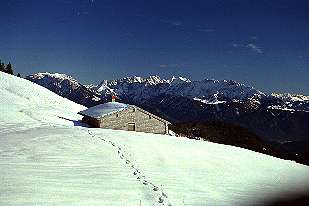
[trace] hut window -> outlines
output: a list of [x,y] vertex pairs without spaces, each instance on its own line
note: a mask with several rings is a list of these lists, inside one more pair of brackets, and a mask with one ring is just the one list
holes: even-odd
[[117,119],[119,116],[117,113],[116,115]]
[[149,115],[149,119],[151,119],[151,115]]
[[134,109],[133,107],[132,112],[135,112],[135,108]]

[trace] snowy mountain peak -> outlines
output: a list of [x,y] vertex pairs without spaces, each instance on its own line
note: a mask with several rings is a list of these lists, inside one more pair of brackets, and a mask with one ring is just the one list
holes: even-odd
[[173,76],[171,79],[170,81],[169,79],[169,83],[174,84],[189,83],[192,81],[187,78],[179,76],[177,77]]
[[160,83],[164,83],[165,82],[164,78],[162,81],[160,77],[161,76],[156,75],[154,76],[149,76],[149,77],[145,79],[145,82],[150,85],[155,85]]
[[277,97],[286,101],[291,102],[296,102],[296,101],[300,102],[309,101],[309,96],[302,95],[298,94],[294,94],[286,93],[281,94],[275,93],[270,94],[275,97]]
[[161,80],[160,76],[156,75],[152,76],[150,76],[145,78],[137,76],[133,76],[127,77],[120,79],[108,81],[106,81],[106,84],[113,85],[115,85],[125,83],[131,84],[132,83],[138,83],[142,84],[155,85],[161,83],[166,82],[166,80]]
[[283,105],[275,105],[275,108],[280,109],[286,110],[287,109],[291,109],[301,111],[309,111],[309,96],[308,96],[297,94],[284,93],[282,94],[273,93],[272,92],[271,97],[276,98],[281,100],[286,103]]
[[143,82],[143,78],[138,76],[132,76],[130,77],[126,77],[121,80],[123,80],[128,83],[139,83]]
[[58,73],[41,72],[37,73],[27,76],[27,78],[36,79],[42,79],[48,77],[61,80],[61,81],[66,80],[70,80],[71,82],[78,83],[78,81],[71,76],[69,75]]
[[114,94],[113,90],[108,86],[108,82],[107,80],[103,80],[96,88],[96,91],[100,93],[106,92],[104,93],[108,94]]

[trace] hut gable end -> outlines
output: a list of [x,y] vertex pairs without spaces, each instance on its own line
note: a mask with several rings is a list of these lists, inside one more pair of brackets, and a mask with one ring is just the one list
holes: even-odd
[[153,133],[166,134],[168,131],[168,122],[164,120],[162,122],[162,119],[158,117],[157,116],[147,112],[144,110],[138,108],[137,110],[136,108],[135,121],[137,126],[136,127],[136,131],[146,132]]

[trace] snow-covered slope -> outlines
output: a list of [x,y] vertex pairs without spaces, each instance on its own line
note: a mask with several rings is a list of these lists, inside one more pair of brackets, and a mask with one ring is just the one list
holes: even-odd
[[13,124],[30,125],[52,124],[60,123],[58,124],[70,123],[62,118],[66,118],[74,120],[81,117],[75,113],[86,107],[77,104],[65,98],[59,96],[47,89],[29,81],[21,78],[19,78],[0,72],[1,105],[0,109],[1,119],[1,125],[5,125],[8,123]]
[[261,204],[270,196],[303,189],[309,181],[309,167],[292,162],[279,159],[239,148],[200,141],[161,135],[99,129],[83,127],[78,121],[81,117],[76,113],[84,108],[26,80],[14,77],[0,72],[0,201],[0,205],[124,205],[204,205],[244,205]]

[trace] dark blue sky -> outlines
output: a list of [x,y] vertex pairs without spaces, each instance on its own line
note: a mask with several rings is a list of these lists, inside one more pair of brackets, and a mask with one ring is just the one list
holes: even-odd
[[0,38],[0,59],[7,62],[11,61],[16,70],[24,75],[42,71],[57,72],[69,74],[84,83],[97,83],[103,79],[111,79],[134,75],[146,76],[158,74],[164,77],[169,77],[173,75],[182,75],[194,80],[209,78],[222,79],[233,79],[253,86],[266,92],[277,91],[309,94],[309,1],[285,0],[180,0],[143,0],[139,1],[97,0],[0,0],[1,6],[0,23],[1,27]]

